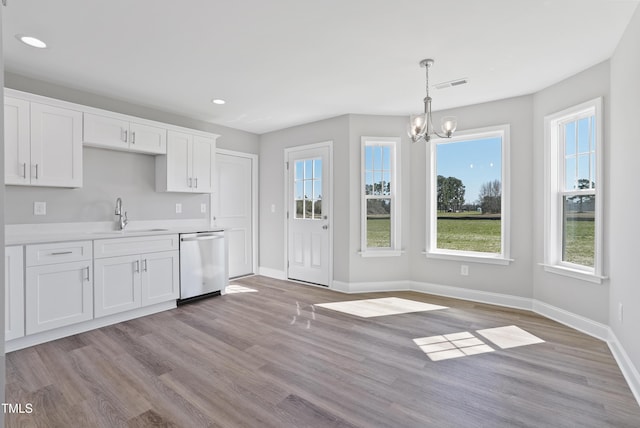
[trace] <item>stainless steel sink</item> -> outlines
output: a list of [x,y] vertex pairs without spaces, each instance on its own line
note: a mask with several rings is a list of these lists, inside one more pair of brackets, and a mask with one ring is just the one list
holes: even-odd
[[123,230],[101,231],[88,232],[88,234],[101,235],[106,235],[127,234],[137,233],[154,232],[162,232],[167,231],[170,229],[162,228],[152,228],[150,229],[137,229]]

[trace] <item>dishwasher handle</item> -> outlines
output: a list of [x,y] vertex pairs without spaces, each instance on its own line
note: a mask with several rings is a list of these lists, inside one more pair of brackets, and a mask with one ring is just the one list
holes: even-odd
[[224,239],[224,235],[222,234],[199,234],[197,235],[191,235],[185,236],[180,238],[181,242],[195,241],[210,240],[220,239]]

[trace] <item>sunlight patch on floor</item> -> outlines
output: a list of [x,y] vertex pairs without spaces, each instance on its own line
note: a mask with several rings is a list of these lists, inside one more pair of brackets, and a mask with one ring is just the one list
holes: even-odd
[[480,354],[494,351],[494,349],[479,339],[469,332],[462,332],[458,333],[420,338],[413,339],[414,343],[433,361],[438,361],[448,359]]
[[476,332],[481,335],[499,347],[505,349],[522,346],[540,343],[544,343],[545,341],[527,332],[516,326],[509,326],[480,330]]
[[316,306],[365,318],[417,312],[447,309],[447,307],[411,300],[393,297],[385,298],[371,299],[351,301],[316,304]]
[[252,292],[258,292],[258,290],[257,290],[237,284],[229,284],[225,289],[225,294],[245,293]]

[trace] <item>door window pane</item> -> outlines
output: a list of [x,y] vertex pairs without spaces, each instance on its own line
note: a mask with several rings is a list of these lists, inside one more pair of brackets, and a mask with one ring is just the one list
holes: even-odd
[[294,189],[295,219],[321,219],[322,215],[321,199],[322,199],[322,159],[307,159],[295,161],[294,166]]

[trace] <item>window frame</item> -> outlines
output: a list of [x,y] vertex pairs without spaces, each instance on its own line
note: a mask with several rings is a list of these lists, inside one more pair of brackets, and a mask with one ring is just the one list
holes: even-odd
[[[426,249],[424,253],[427,258],[452,260],[504,265],[508,265],[513,261],[510,257],[510,225],[511,219],[510,204],[511,200],[510,191],[510,124],[498,125],[455,132],[455,136],[451,138],[433,138],[427,150],[427,164],[429,168],[427,174],[427,191],[429,195],[426,199],[427,226],[426,231]],[[502,141],[501,154],[501,249],[501,253],[490,253],[459,250],[441,249],[437,248],[437,166],[436,149],[438,144],[448,144],[465,141],[488,138],[500,136]]]
[[[544,261],[542,265],[545,271],[575,278],[595,283],[601,283],[606,278],[603,274],[603,262],[604,258],[603,247],[603,164],[604,139],[603,118],[603,97],[598,97],[544,117],[545,147],[544,174],[545,181],[544,186]],[[595,185],[594,189],[566,191],[564,184],[566,180],[565,163],[565,145],[561,138],[562,133],[561,129],[565,124],[591,115],[595,116],[595,157]],[[563,230],[563,197],[575,194],[591,195],[595,196],[594,224],[594,266],[590,267],[562,260]]]
[[[400,175],[398,172],[398,166],[400,163],[400,147],[401,139],[398,137],[377,137],[361,136],[361,180],[360,184],[361,204],[361,249],[359,253],[362,257],[377,257],[398,256],[402,254],[401,245],[401,217]],[[383,197],[391,199],[391,217],[390,221],[391,247],[367,247],[367,199],[379,199],[369,197],[366,193],[366,169],[365,160],[366,148],[370,146],[382,146],[389,146],[391,155],[390,164],[390,195]]]

